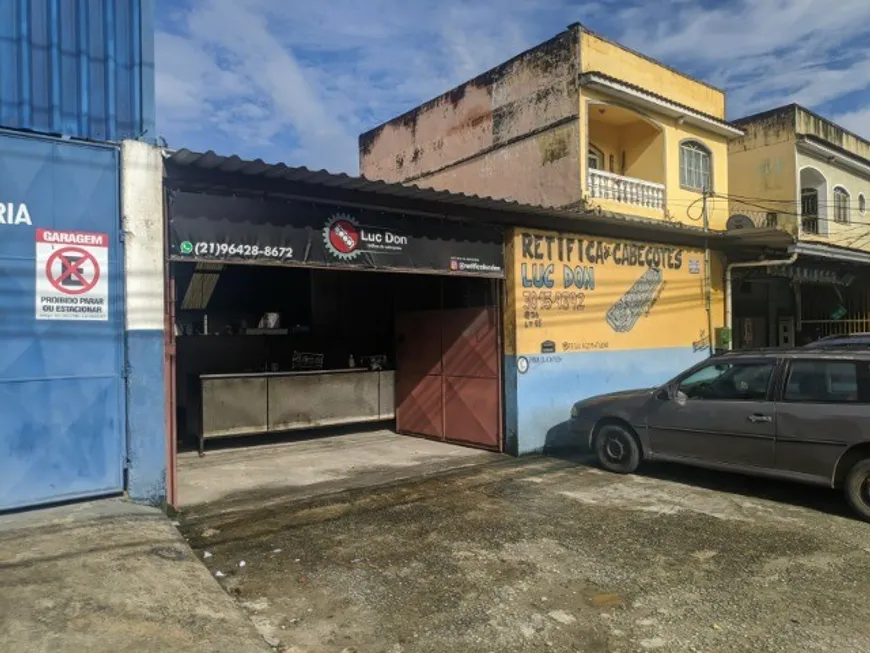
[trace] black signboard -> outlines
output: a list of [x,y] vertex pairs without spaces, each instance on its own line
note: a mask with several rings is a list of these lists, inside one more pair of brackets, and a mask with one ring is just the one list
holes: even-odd
[[286,201],[174,191],[170,198],[170,254],[173,260],[263,263],[428,271],[500,278],[504,276],[503,230],[493,226],[291,200]]
[[770,266],[745,270],[737,270],[735,274],[738,279],[760,279],[772,277],[787,279],[792,281],[817,285],[848,287],[853,283],[856,277],[853,271],[844,266],[828,267],[820,265],[804,264],[783,266]]

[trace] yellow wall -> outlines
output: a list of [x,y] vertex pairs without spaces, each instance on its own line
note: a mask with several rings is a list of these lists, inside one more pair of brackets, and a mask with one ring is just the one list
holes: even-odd
[[[826,187],[819,199],[819,234],[802,233],[802,239],[861,249],[870,250],[870,210],[862,215],[859,210],[859,197],[862,193],[870,209],[870,176],[862,176],[821,158],[802,153],[797,148],[797,134],[809,133],[858,154],[864,152],[870,157],[870,145],[829,122],[796,107],[789,106],[754,119],[741,125],[747,134],[730,144],[729,164],[731,193],[730,214],[746,214],[758,221],[769,211],[778,213],[778,226],[794,234],[798,233],[798,214],[800,210],[800,170],[813,167],[826,178]],[[850,224],[841,224],[834,221],[833,189],[839,185],[850,193]]]
[[[668,212],[678,222],[700,226],[701,204],[702,194],[696,191],[683,189],[680,185],[680,143],[687,139],[699,141],[710,150],[712,159],[712,192],[717,196],[728,197],[730,190],[728,170],[728,146],[725,137],[707,133],[700,129],[687,125],[677,125],[675,121],[669,120],[665,123],[667,162],[667,200]],[[708,205],[709,227],[715,230],[725,230],[728,217],[727,201],[714,198]]]
[[665,183],[665,173],[663,166],[665,147],[665,141],[660,131],[647,123],[642,122],[626,126],[623,132],[623,141],[626,154],[626,175],[658,183]]
[[[648,123],[641,121],[630,125],[618,126],[595,120],[590,122],[589,135],[589,142],[603,153],[602,170],[657,183],[665,183],[663,166],[664,158],[664,140],[661,136],[661,132]],[[612,155],[614,164],[612,170],[609,163]],[[625,167],[623,170],[623,152],[625,156]]]
[[[729,214],[746,214],[761,225],[766,213],[777,212],[777,225],[791,233],[796,233],[797,221],[795,214],[798,210],[798,200],[795,145],[793,141],[770,143],[749,149],[733,148],[729,156],[730,189],[732,197],[729,203]],[[744,202],[740,198],[746,198]]]
[[[516,353],[520,355],[542,354],[542,343],[552,341],[555,352],[607,350],[611,351],[676,347],[694,347],[700,350],[709,346],[709,324],[705,298],[704,251],[655,244],[600,238],[576,234],[517,229],[509,236],[511,240],[506,315],[515,315]],[[713,297],[714,328],[722,323],[723,313],[721,276],[722,266],[713,269],[716,291]],[[625,294],[643,278],[650,285],[644,301],[626,304]]]
[[[728,145],[726,138],[685,124],[679,125],[671,118],[638,111],[638,116],[657,124],[661,129],[660,146],[646,146],[647,141],[635,142],[631,150],[635,152],[643,151],[643,156],[639,158],[637,172],[636,177],[650,181],[665,181],[665,200],[667,213],[608,200],[592,199],[588,197],[586,156],[580,157],[581,169],[581,183],[588,201],[606,211],[621,213],[656,219],[664,219],[700,227],[702,193],[681,188],[679,159],[680,143],[686,139],[697,140],[710,150],[712,159],[712,176],[713,192],[723,197],[729,196]],[[588,118],[594,107],[611,102],[604,95],[589,89],[582,90],[580,112],[581,136],[580,150],[585,153],[588,149],[589,137]],[[727,200],[713,198],[708,204],[708,214],[711,229],[724,229],[729,215]],[[601,123],[595,122],[596,135],[595,145],[602,149],[601,139],[607,147],[611,147],[613,143],[628,143],[636,127],[615,129],[619,132],[619,137],[611,136],[602,139],[597,134]],[[654,172],[655,166],[660,168],[657,176]]]
[[610,157],[613,157],[614,163],[613,173],[620,174],[621,151],[620,133],[618,128],[610,124],[599,122],[590,123],[590,141],[603,155],[604,159],[602,162],[601,168],[606,171],[611,171],[609,164]]
[[661,95],[686,106],[721,119],[725,119],[725,97],[723,92],[671,70],[660,64],[596,35],[583,30],[580,37],[581,47],[581,72],[599,72]]

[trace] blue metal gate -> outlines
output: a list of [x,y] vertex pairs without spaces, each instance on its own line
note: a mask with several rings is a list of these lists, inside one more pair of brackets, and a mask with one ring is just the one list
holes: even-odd
[[116,147],[68,142],[31,135],[0,132],[0,510],[122,492],[125,452],[123,271],[119,209],[119,151]]

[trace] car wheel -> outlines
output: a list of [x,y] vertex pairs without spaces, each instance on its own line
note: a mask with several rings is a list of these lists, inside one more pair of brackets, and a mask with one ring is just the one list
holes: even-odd
[[857,463],[852,467],[847,475],[844,488],[847,500],[856,513],[865,521],[870,521],[870,459],[865,459]]
[[594,448],[599,464],[605,469],[615,473],[626,474],[634,472],[639,466],[641,458],[641,450],[637,439],[631,431],[621,425],[613,424],[606,424],[598,430],[594,442]]

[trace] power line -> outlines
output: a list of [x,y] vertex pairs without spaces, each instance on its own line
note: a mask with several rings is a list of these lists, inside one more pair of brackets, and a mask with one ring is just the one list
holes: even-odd
[[[777,205],[782,204],[792,206],[799,204],[800,199],[779,199],[764,197],[742,195],[733,193],[722,193],[714,191],[709,191],[708,198],[712,199],[715,198],[734,201],[763,202],[773,205]],[[702,199],[702,193],[698,191],[699,197],[695,199],[690,199],[683,196],[663,195],[662,199],[672,203],[692,204]],[[829,201],[820,198],[818,202],[819,206],[837,206],[837,201]],[[857,203],[853,201],[854,196],[849,196],[848,209],[860,211],[860,206],[855,206]],[[607,199],[609,198],[596,197],[595,199]],[[870,193],[868,193],[868,199],[870,199]]]
[[[739,198],[729,200],[731,206],[737,210],[741,205],[760,207],[769,212],[800,215],[814,215],[778,206],[760,205],[748,199]],[[866,209],[864,210],[854,207],[845,207],[841,205],[820,203],[815,206],[817,206],[817,211],[822,211],[826,213],[837,213],[849,215],[857,215],[861,217],[870,217]],[[756,201],[766,202],[766,200],[758,200]]]
[[845,242],[849,247],[851,242],[852,243],[867,236],[869,231],[866,229],[861,229],[857,234],[854,229],[847,229],[849,230],[842,231],[836,234],[834,238],[829,238],[828,241],[833,244],[840,244]]
[[[722,198],[734,202],[740,203],[763,202],[770,205],[780,204],[784,204],[788,206],[798,206],[798,200],[774,199],[759,197],[752,197],[733,194],[716,194]],[[850,200],[847,204],[839,203],[836,200],[832,202],[817,200],[816,205],[819,207],[834,207],[834,209],[849,212],[856,212],[860,214],[866,214],[867,210],[866,205],[863,211],[860,205],[856,207]]]
[[[856,214],[860,217],[870,217],[867,213],[853,208],[848,211],[849,217],[844,221],[819,215],[806,214],[791,210],[791,211],[752,202],[746,199],[729,199],[725,196],[708,197],[708,204],[713,204],[714,210],[733,209],[733,213],[739,213],[742,208],[745,212],[745,207],[750,207],[766,214],[786,215],[804,218],[812,218],[822,222],[847,226],[858,224],[870,226],[870,221],[859,220],[852,215]],[[695,216],[690,213],[702,202],[702,198],[692,200],[663,198],[663,209],[686,209],[687,217],[693,221],[700,221],[700,217]],[[615,198],[604,198],[596,197],[591,200],[620,201]],[[727,207],[717,203],[716,200],[729,203]],[[627,201],[626,204],[633,205]]]
[[[796,200],[786,199],[779,199],[742,195],[734,193],[728,193],[727,196],[736,199],[743,199],[761,201],[765,201],[771,203],[781,203],[792,204],[796,203]],[[819,204],[834,204],[837,202],[828,202],[827,199],[823,200],[819,199]],[[853,196],[849,195],[845,197],[851,200]],[[863,193],[859,193],[859,197],[864,194]]]
[[[748,198],[737,196],[726,196],[718,193],[717,197],[729,201],[729,208],[732,198],[740,198],[733,200],[749,206],[753,206],[768,213],[792,215],[803,221],[808,219],[814,220],[818,223],[830,222],[841,226],[828,242],[830,244],[856,248],[859,241],[870,241],[870,222],[866,222],[851,220],[845,222],[820,216],[810,216],[796,212],[782,211],[770,211],[768,207],[748,202]],[[854,232],[860,230],[856,236],[849,238],[843,238],[849,232]],[[862,242],[861,247],[870,244],[870,242]],[[687,209],[687,217],[692,218]],[[758,199],[765,201],[762,197]]]
[[[799,216],[807,216],[795,210],[789,210],[771,205],[780,203],[792,208],[798,204],[797,200],[787,200],[750,197],[730,194],[714,193],[708,197],[708,201],[720,200],[733,204],[741,204],[759,209],[768,212]],[[822,202],[817,203],[818,207],[830,208],[852,214],[856,213],[862,217],[868,215],[868,209],[862,211],[860,207],[853,206],[851,202],[849,206],[838,205],[834,202]],[[692,207],[701,202],[702,198],[691,200],[680,197],[666,197],[662,200],[669,206],[685,206]],[[817,216],[823,220],[832,220],[821,216]],[[607,198],[594,198],[598,200]]]
[[[774,213],[794,216],[801,218],[811,218],[823,222],[830,222],[847,226],[853,224],[862,224],[870,226],[870,222],[865,222],[850,220],[845,222],[817,215],[808,215],[794,211],[776,210],[771,210],[770,207],[754,203],[747,198],[738,198],[732,199],[727,196],[719,194],[716,196],[731,201],[735,201],[747,206],[751,206],[769,213]],[[758,201],[766,201],[763,198]]]
[[[816,234],[822,236],[831,235],[826,241],[830,244],[836,244],[847,243],[843,246],[852,247],[860,240],[864,239],[870,229],[870,221],[856,220],[850,216],[855,213],[864,216],[867,212],[851,206],[845,208],[850,215],[848,219],[844,221],[819,215],[811,215],[767,206],[754,202],[779,203],[794,207],[798,200],[773,200],[765,198],[753,198],[737,195],[727,195],[719,193],[713,193],[707,196],[708,203],[720,200],[728,203],[727,209],[736,208],[734,204],[752,207],[766,214],[793,216],[804,221],[812,220],[819,224],[831,224],[839,226],[834,234]],[[683,197],[679,198],[663,198],[664,209],[677,207],[686,209],[686,217],[693,222],[700,222],[703,218],[703,210],[696,217],[692,214],[695,207],[704,202],[703,196],[693,200],[689,200]],[[856,236],[844,237],[858,229],[862,230]],[[822,202],[818,204],[823,207],[831,204]],[[607,200],[611,198],[591,198]]]
[[835,234],[835,238],[826,238],[827,242],[837,245],[842,245],[848,247],[855,247],[855,243],[861,240],[870,239],[870,234],[866,229],[856,234],[855,233],[851,234],[851,237],[843,237],[846,235],[842,233]]
[[865,235],[857,237],[848,242],[843,243],[841,242],[834,242],[830,244],[853,249],[862,249],[869,245],[870,245],[870,234],[865,234]]
[[[762,202],[768,204],[784,204],[788,206],[795,206],[798,201],[788,200],[776,200],[764,198],[756,198],[733,195],[727,195],[718,193],[714,193],[708,196],[708,202],[718,200],[735,203],[742,203],[753,206],[753,202]],[[687,206],[693,206],[701,202],[703,198],[692,199],[688,199],[684,197],[664,196],[660,200],[668,205]],[[763,206],[760,208],[770,212],[789,213],[789,211],[773,206]],[[842,208],[850,212],[862,214],[860,207],[850,206]],[[615,197],[590,197],[591,200],[605,200],[620,201]],[[823,207],[838,206],[833,202],[819,202],[818,206]],[[862,213],[866,214],[870,213],[870,207]],[[797,214],[794,210],[792,213]]]

